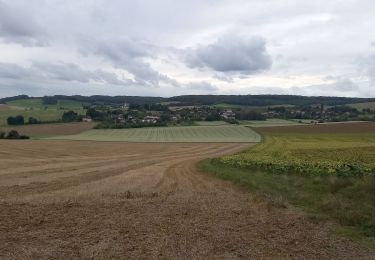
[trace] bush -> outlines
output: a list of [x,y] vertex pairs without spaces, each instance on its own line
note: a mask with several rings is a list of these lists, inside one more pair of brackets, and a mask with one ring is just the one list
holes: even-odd
[[67,111],[69,112],[64,112],[62,116],[62,121],[65,122],[74,122],[79,120],[79,117],[77,113],[73,111]]
[[0,139],[4,139],[6,134],[5,132],[1,131],[0,132]]
[[8,117],[7,120],[8,125],[23,125],[24,123],[24,117],[21,115],[19,115],[14,117],[12,116]]
[[39,124],[40,123],[36,118],[30,117],[29,116],[28,123],[31,124]]
[[15,130],[11,130],[10,133],[9,131],[6,137],[6,139],[19,139],[20,137],[19,133]]
[[[30,137],[25,135],[21,135],[15,130],[11,130],[11,132],[10,130],[6,136],[5,132],[1,132],[0,134],[0,139],[4,138],[7,139],[30,139]],[[1,138],[1,136],[2,136],[4,137]]]

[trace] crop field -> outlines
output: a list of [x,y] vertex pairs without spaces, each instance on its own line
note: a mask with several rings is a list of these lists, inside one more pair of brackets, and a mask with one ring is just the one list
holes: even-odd
[[12,106],[4,104],[0,104],[0,113],[1,111],[14,110],[24,110],[24,108],[20,107]]
[[228,125],[228,123],[224,121],[199,121],[195,122],[197,125],[204,126],[213,126]]
[[285,126],[275,127],[261,127],[257,128],[257,131],[263,133],[304,133],[315,134],[322,133],[331,134],[342,133],[346,134],[351,133],[357,134],[366,133],[375,133],[375,122],[346,122],[348,123],[340,122],[337,123],[311,124],[305,124]]
[[349,104],[349,106],[357,109],[360,110],[364,109],[368,109],[375,110],[375,102],[366,102],[362,103],[357,103]]
[[156,127],[127,129],[96,129],[84,132],[77,135],[54,137],[53,139],[78,140],[109,141],[145,142],[242,142],[246,143],[251,142],[259,142],[261,139],[260,135],[251,129],[243,126],[231,125],[224,125],[220,126],[203,126],[169,127]]
[[43,105],[41,99],[27,99],[23,100],[10,101],[6,105],[1,105],[0,114],[0,126],[4,126],[7,125],[7,118],[10,116],[15,116],[20,115],[24,116],[26,122],[29,117],[33,117],[41,121],[56,121],[60,120],[63,113],[68,110],[73,110],[80,114],[84,114],[85,112],[80,103],[74,101],[64,100],[60,100],[57,105]]
[[268,107],[282,107],[280,106],[287,107],[294,107],[294,105],[286,104],[275,105],[263,106],[254,106],[244,105],[228,104],[224,103],[221,103],[213,105],[218,108],[229,109],[237,109],[254,110],[259,112],[263,112],[267,111]]
[[242,257],[247,259],[262,258],[281,258],[285,256],[306,259],[317,257],[325,259],[338,258],[371,258],[372,252],[346,239],[336,239],[326,227],[313,223],[291,209],[276,207],[271,203],[245,192],[231,184],[201,173],[196,168],[195,163],[201,159],[231,154],[249,148],[250,144],[209,144],[185,143],[181,144],[165,143],[139,143],[41,140],[0,140],[0,259],[114,259],[143,257],[149,259],[217,259]]
[[53,105],[48,104],[48,105],[43,104],[42,99],[36,98],[38,99],[23,99],[12,101],[7,102],[7,105],[26,108],[31,109],[45,109],[46,107],[49,109],[57,109],[61,107],[74,110],[79,109],[77,110],[82,109],[82,103],[80,102],[75,101],[71,100],[59,100],[58,99],[57,104]]
[[27,125],[17,126],[10,126],[0,127],[0,131],[10,132],[8,131],[13,130],[19,131],[18,133],[32,137],[37,138],[56,136],[67,135],[71,135],[78,134],[91,129],[96,125],[92,122],[78,122],[76,123],[59,123]]
[[375,248],[375,123],[350,123],[325,125],[271,127],[257,128],[263,135],[264,141],[252,149],[233,155],[226,156],[206,162],[203,166],[204,169],[222,178],[239,184],[252,191],[256,191],[271,197],[283,198],[306,211],[316,219],[330,220],[336,222],[339,226],[338,232],[363,242]]
[[274,171],[288,173],[325,174],[337,174],[341,175],[350,174],[369,174],[373,175],[375,171],[375,123],[361,123],[353,124],[323,125],[318,125],[287,127],[265,128],[260,130],[265,136],[265,142],[264,142],[248,152],[223,158],[222,161],[232,165],[259,167]]
[[299,125],[303,124],[296,121],[280,119],[268,119],[266,120],[243,120],[239,121],[241,125],[244,125],[257,128],[258,127],[267,127],[284,126]]

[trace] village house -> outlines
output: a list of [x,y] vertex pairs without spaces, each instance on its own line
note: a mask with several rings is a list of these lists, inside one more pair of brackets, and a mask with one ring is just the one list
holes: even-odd
[[235,117],[236,115],[232,110],[228,109],[226,110],[224,110],[221,114],[221,118],[225,120],[235,120]]
[[82,121],[85,122],[92,122],[92,118],[88,116],[86,116],[82,118]]
[[144,123],[150,123],[154,124],[158,122],[160,119],[160,117],[158,116],[145,116],[142,121]]

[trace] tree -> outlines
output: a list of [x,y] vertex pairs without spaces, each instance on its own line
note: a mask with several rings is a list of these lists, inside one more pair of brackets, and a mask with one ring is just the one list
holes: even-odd
[[42,98],[42,103],[45,105],[55,105],[59,102],[58,101],[56,97],[50,97],[46,96]]
[[103,113],[102,113],[94,108],[89,108],[88,110],[87,108],[86,115],[87,116],[88,116],[92,118],[93,120],[97,120],[102,118],[104,117]]
[[14,117],[12,116],[8,117],[7,120],[8,125],[23,125],[24,123],[24,117],[21,115],[19,115]]
[[40,123],[36,118],[30,117],[29,116],[28,123],[31,124],[39,124]]
[[20,137],[19,133],[15,130],[11,130],[10,133],[9,131],[6,137],[6,139],[19,139]]
[[71,122],[78,121],[79,118],[77,113],[73,111],[67,111],[69,112],[64,112],[62,116],[62,121],[65,122]]

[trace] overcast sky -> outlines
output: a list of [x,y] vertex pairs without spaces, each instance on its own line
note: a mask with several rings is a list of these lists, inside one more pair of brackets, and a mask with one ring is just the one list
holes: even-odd
[[311,1],[289,0],[180,0],[15,0],[0,0],[0,97],[22,94],[34,96],[61,94],[82,94],[170,96],[185,94],[269,94],[330,95],[366,97],[375,97],[375,0],[317,0]]

